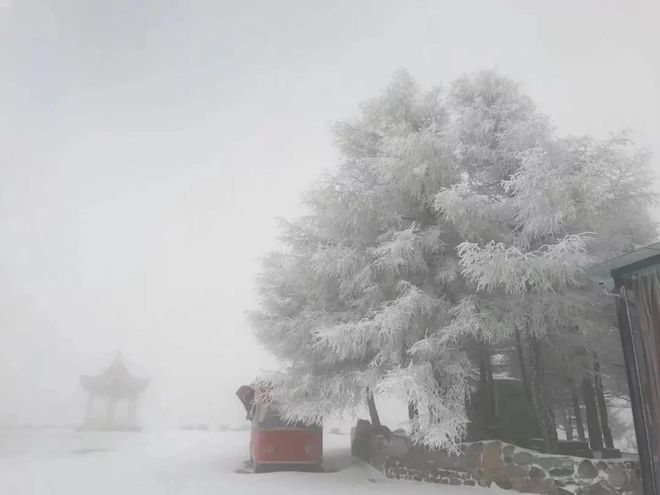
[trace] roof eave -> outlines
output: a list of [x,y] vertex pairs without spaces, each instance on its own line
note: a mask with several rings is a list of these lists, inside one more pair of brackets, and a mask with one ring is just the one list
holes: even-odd
[[602,262],[587,269],[587,275],[592,279],[598,281],[607,281],[627,273],[632,273],[639,269],[647,268],[656,264],[660,264],[660,242],[643,247],[630,252]]

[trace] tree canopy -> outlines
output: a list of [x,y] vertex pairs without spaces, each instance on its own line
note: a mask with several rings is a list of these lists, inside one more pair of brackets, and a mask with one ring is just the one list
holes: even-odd
[[542,369],[544,360],[550,359],[547,344],[570,346],[578,340],[593,353],[598,353],[597,330],[611,328],[611,315],[603,311],[603,297],[583,275],[588,264],[655,239],[655,229],[647,213],[651,198],[647,153],[638,150],[623,133],[601,141],[586,137],[561,138],[515,82],[491,71],[462,76],[444,91],[437,87],[426,91],[402,70],[379,96],[363,105],[357,118],[335,124],[333,131],[340,158],[338,166],[326,174],[304,195],[307,215],[281,223],[281,249],[266,256],[257,284],[261,309],[249,315],[259,341],[283,361],[283,371],[267,378],[274,384],[273,398],[292,420],[318,422],[332,413],[359,408],[369,391],[393,393],[411,404],[415,412],[412,437],[425,444],[450,448],[466,434],[466,400],[478,373],[470,351],[476,341],[502,346],[517,337],[524,360],[520,364],[535,390],[530,396],[545,434],[556,427]]

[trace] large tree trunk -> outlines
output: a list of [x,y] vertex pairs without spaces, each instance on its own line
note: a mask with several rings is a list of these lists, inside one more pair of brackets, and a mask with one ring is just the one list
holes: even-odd
[[372,425],[377,427],[381,426],[379,417],[374,398],[373,394],[367,386],[366,395],[367,393],[367,404],[371,422]]
[[419,414],[415,403],[411,401],[408,404],[408,412],[409,418],[411,421],[415,420],[418,416]]
[[412,401],[408,401],[408,413],[410,425],[410,429],[411,433],[415,434],[419,429],[419,423],[418,419],[419,413],[416,403]]
[[589,377],[585,377],[583,381],[583,394],[586,411],[586,420],[590,446],[592,450],[602,450],[603,446],[602,432],[600,426],[596,401],[592,379]]
[[514,332],[516,343],[516,349],[517,349],[521,378],[523,384],[523,388],[527,397],[530,402],[532,401],[531,389],[529,384],[529,380],[523,346],[519,330],[516,325],[514,328]]
[[594,369],[595,373],[594,378],[595,391],[600,419],[600,423],[605,447],[614,448],[612,435],[609,423],[608,414],[600,372],[600,366],[598,360],[594,357]]
[[479,394],[479,403],[482,426],[483,431],[492,433],[496,424],[495,395],[490,346],[485,342],[478,342],[480,383]]
[[579,441],[585,441],[586,439],[583,422],[581,408],[577,391],[573,382],[571,385],[571,392],[573,409],[578,437]]
[[538,423],[542,431],[545,447],[549,453],[556,452],[558,445],[558,438],[555,417],[551,407],[546,398],[544,379],[545,375],[544,362],[542,350],[542,341],[535,337],[529,336],[530,349],[529,364],[529,373],[532,402]]
[[564,428],[566,439],[568,441],[572,441],[574,437],[573,423],[572,418],[572,414],[570,408],[561,408],[561,415],[562,425]]

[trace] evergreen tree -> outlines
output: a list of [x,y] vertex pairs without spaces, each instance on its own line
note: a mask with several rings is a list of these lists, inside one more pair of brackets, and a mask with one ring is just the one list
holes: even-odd
[[[282,372],[268,378],[273,385],[272,397],[291,419],[316,422],[337,411],[354,410],[368,401],[373,423],[377,422],[373,393],[393,393],[408,402],[414,439],[429,445],[451,447],[466,433],[465,402],[470,386],[478,381],[486,392],[484,423],[493,415],[493,349],[510,349],[509,374],[522,377],[549,450],[558,444],[554,408],[574,405],[576,397],[553,397],[547,366],[558,361],[553,351],[581,344],[591,359],[565,353],[567,372],[563,379],[580,391],[586,375],[597,390],[608,379],[597,333],[612,326],[602,310],[603,295],[590,286],[582,271],[588,264],[647,242],[656,234],[645,211],[651,199],[646,171],[647,155],[636,150],[624,135],[600,142],[587,138],[560,139],[517,84],[490,71],[460,78],[445,96],[437,89],[425,92],[403,71],[379,97],[364,105],[358,119],[335,125],[335,136],[342,163],[306,193],[307,216],[282,224],[282,250],[267,256],[258,284],[261,309],[250,316],[259,340],[286,364]],[[598,382],[595,378],[594,355],[599,357]],[[580,436],[582,421],[575,421]]]
[[356,409],[367,397],[374,422],[372,392],[395,393],[409,402],[415,439],[433,445],[450,446],[463,435],[465,426],[464,402],[468,389],[469,363],[456,341],[450,338],[426,348],[415,344],[447,323],[454,290],[459,278],[454,246],[461,240],[444,229],[446,223],[432,207],[437,190],[459,181],[459,173],[447,143],[448,116],[438,90],[422,92],[407,74],[402,71],[380,97],[364,105],[360,118],[335,126],[335,138],[343,160],[339,168],[316,184],[306,195],[307,217],[282,225],[283,251],[267,258],[259,285],[263,310],[251,315],[259,340],[290,366],[283,374],[268,379],[276,383],[273,396],[294,420],[317,421],[338,410]]
[[[476,298],[493,319],[504,323],[505,330],[518,332],[527,351],[523,360],[532,400],[547,448],[554,451],[557,444],[556,423],[546,377],[547,345],[571,341],[573,328],[584,334],[595,328],[607,328],[609,321],[598,312],[601,301],[584,276],[584,268],[595,261],[632,248],[653,238],[655,234],[647,213],[650,199],[646,154],[636,151],[625,137],[616,136],[603,142],[586,139],[558,139],[552,134],[543,117],[536,114],[528,99],[520,94],[515,84],[487,72],[460,81],[454,91],[463,104],[463,112],[457,120],[460,146],[466,156],[472,156],[460,183],[438,192],[436,207],[465,234],[466,240],[458,248],[463,274],[477,292]],[[467,321],[456,321],[457,325],[469,324],[475,315],[468,315]]]

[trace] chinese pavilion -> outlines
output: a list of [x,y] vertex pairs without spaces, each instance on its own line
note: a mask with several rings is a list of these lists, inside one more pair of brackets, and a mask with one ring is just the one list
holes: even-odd
[[138,397],[148,386],[150,380],[132,376],[123,363],[119,354],[110,367],[97,376],[81,375],[81,384],[89,394],[84,427],[86,429],[111,430],[138,430],[139,428],[136,422],[136,410]]

